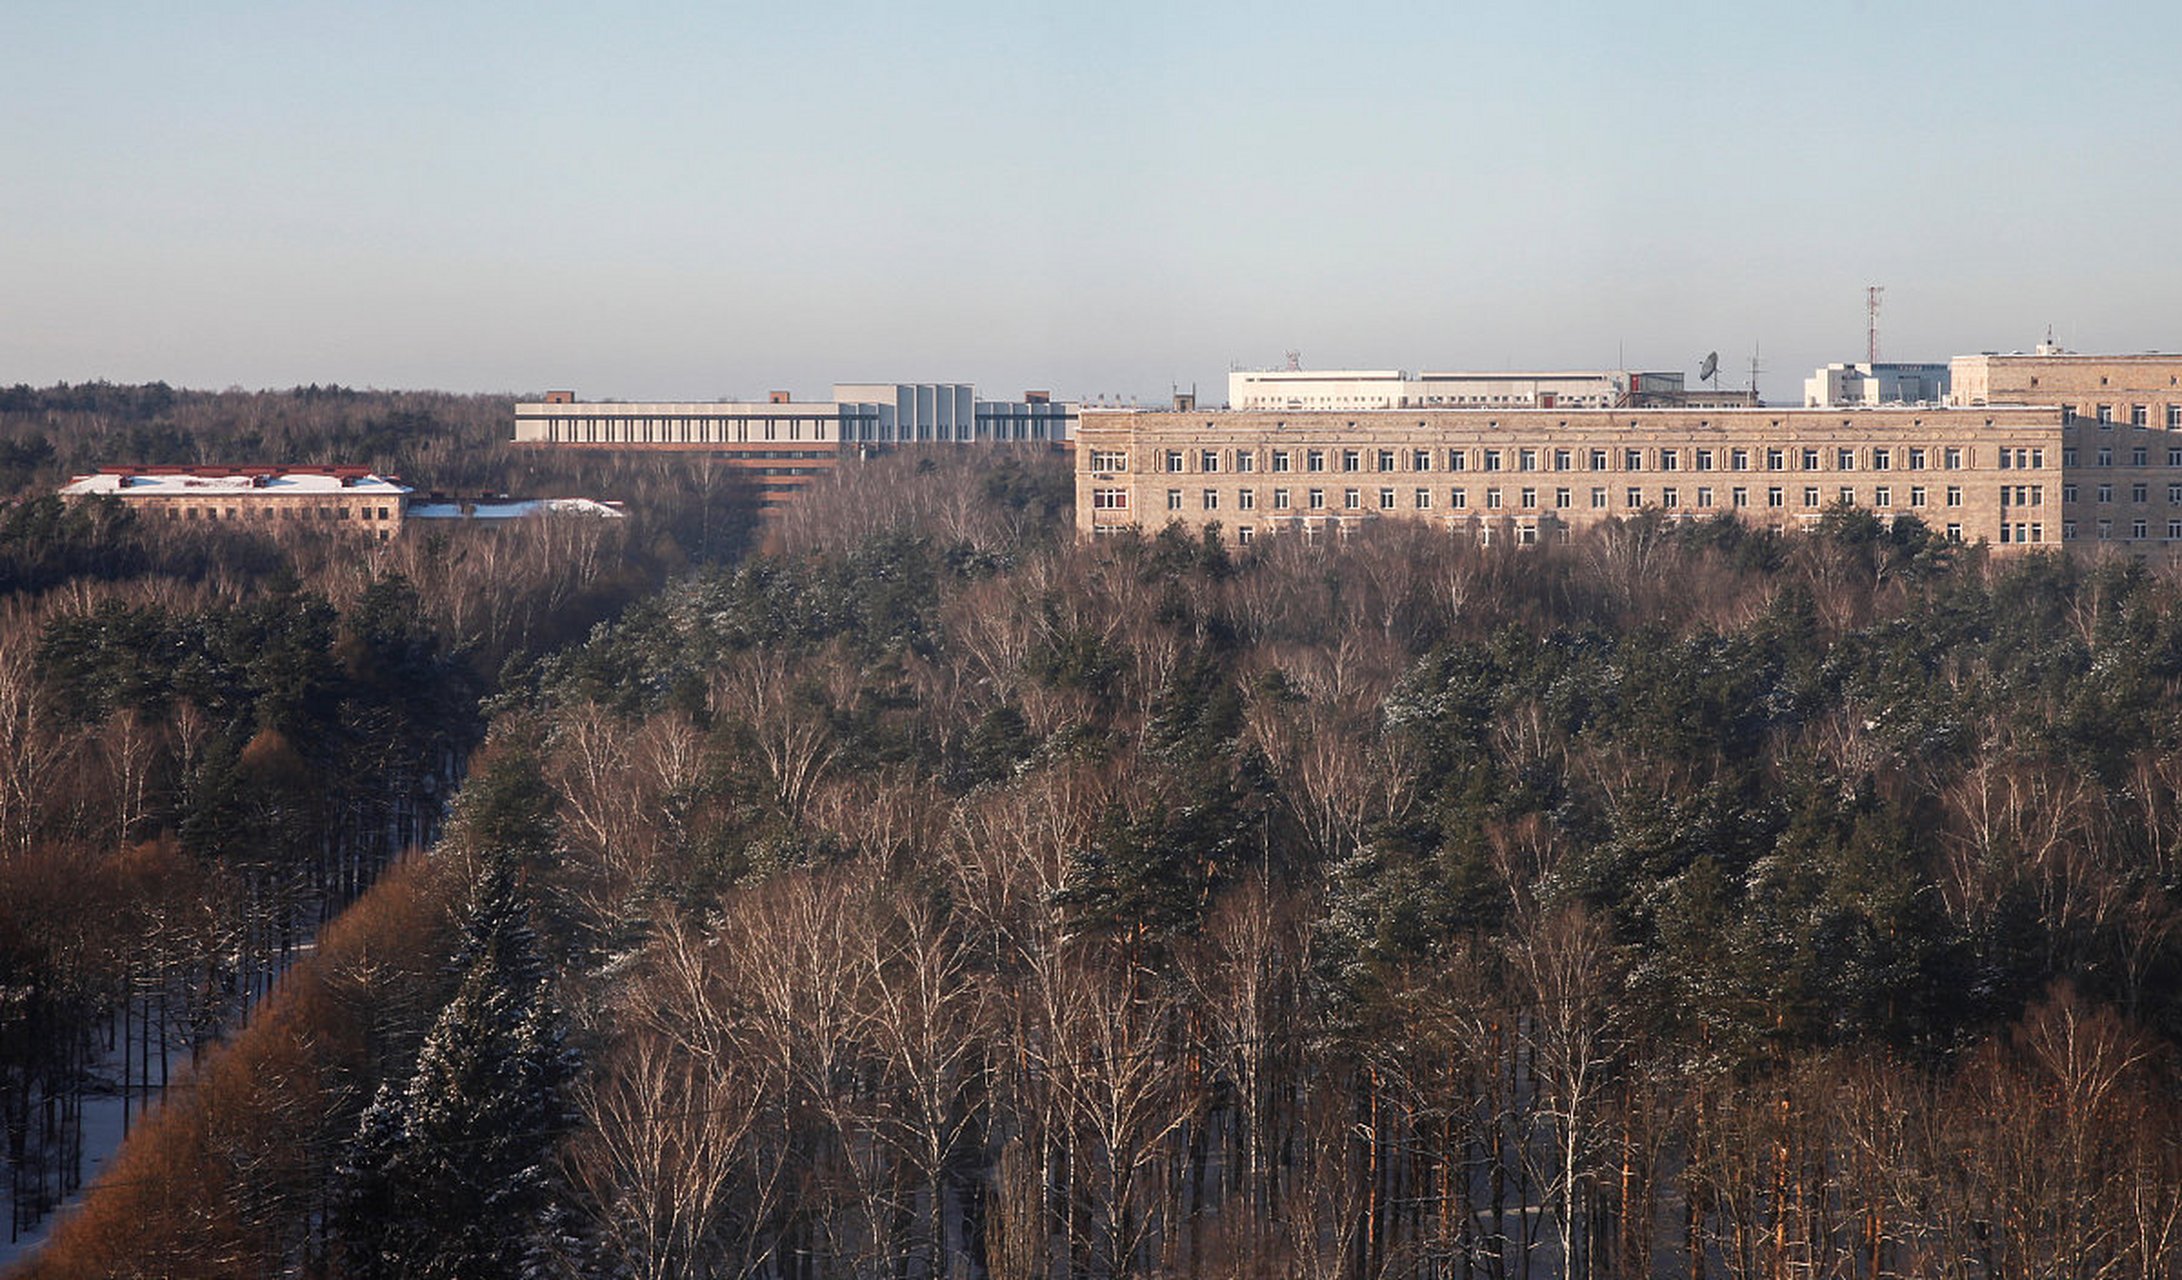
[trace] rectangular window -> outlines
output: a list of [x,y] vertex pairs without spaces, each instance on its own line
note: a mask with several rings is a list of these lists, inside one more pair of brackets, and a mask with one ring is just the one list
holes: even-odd
[[1873,503],[1877,507],[1884,508],[1892,506],[1892,494],[1890,486],[1875,486]]
[[1963,489],[1959,486],[1951,485],[1946,487],[1945,494],[1945,505],[1950,508],[1960,508],[1963,504]]
[[2076,540],[2078,536],[2078,530],[2076,521],[2064,521],[2062,527],[2062,536],[2064,541]]
[[1956,447],[1947,447],[1943,454],[1943,468],[1950,470],[1961,469],[1963,465],[1963,453],[1961,449]]
[[1318,488],[1312,488],[1307,491],[1307,509],[1315,511],[1325,509],[1325,490]]
[[2141,483],[2131,485],[2131,502],[2135,504],[2142,504],[2146,502],[2148,486]]
[[1487,509],[1500,509],[1502,505],[1502,499],[1501,490],[1497,488],[1487,488],[1485,496],[1486,500],[1485,504]]
[[1640,449],[1624,449],[1624,463],[1623,470],[1628,471],[1641,471],[1643,467],[1643,455]]
[[1248,546],[1254,541],[1255,529],[1245,525],[1236,528],[1236,537],[1239,545]]
[[2169,540],[2182,539],[2182,520],[2169,520],[2167,526],[2167,536]]
[[2171,429],[2182,429],[2182,404],[2171,404],[2167,406],[2165,418],[2167,427]]
[[1126,510],[1128,505],[1128,491],[1124,489],[1094,489],[1092,495],[1092,505],[1094,510]]
[[1237,450],[1234,456],[1234,469],[1241,473],[1250,473],[1255,471],[1255,453],[1248,450]]
[[2043,469],[2043,448],[2033,448],[2030,452],[2030,464],[2033,469]]
[[2096,501],[2101,504],[2110,504],[2113,500],[2114,489],[2111,483],[2096,485]]
[[1805,448],[1802,450],[1801,469],[1813,471],[1820,469],[1820,451],[1815,448]]
[[2131,525],[2131,538],[2139,540],[2144,539],[2147,535],[2147,522],[2143,519],[2134,519]]
[[1606,449],[1592,449],[1590,453],[1590,470],[1595,471],[1605,471],[1609,469],[1609,455]]
[[1271,471],[1278,473],[1286,473],[1290,471],[1290,453],[1284,449],[1272,451],[1271,458]]
[[1910,504],[1912,508],[1921,508],[1927,505],[1927,489],[1923,486],[1919,485],[1910,487]]
[[1820,507],[1820,490],[1814,486],[1807,486],[1803,488],[1802,506],[1808,509]]
[[2182,505],[2182,485],[2170,484],[2167,489],[2167,500],[2170,505]]
[[1708,486],[1700,486],[1696,492],[1696,506],[1701,509],[1710,509],[1713,504],[1713,489]]
[[1640,508],[1643,504],[1642,489],[1635,487],[1630,487],[1625,490],[1625,507],[1631,509]]
[[2062,455],[2062,464],[2065,469],[2072,469],[2078,467],[2079,451],[2073,447],[2063,448]]
[[1467,503],[1466,490],[1458,487],[1450,490],[1449,499],[1450,507],[1456,509],[1466,509]]
[[1413,497],[1413,503],[1416,510],[1429,510],[1432,504],[1430,492],[1428,488],[1419,487],[1414,490]]
[[1392,488],[1380,488],[1378,495],[1380,509],[1390,511],[1396,509],[1396,490]]
[[1396,469],[1396,455],[1393,449],[1382,449],[1377,451],[1378,470],[1382,472],[1390,472]]
[[1317,449],[1311,449],[1306,451],[1306,471],[1313,473],[1321,473],[1325,471],[1325,454],[1323,450]]
[[2096,409],[2096,419],[2102,428],[2109,427],[2113,424],[2113,410],[2111,404],[2097,404]]
[[1573,469],[1573,453],[1567,449],[1556,449],[1553,455],[1553,469],[1557,471],[1565,471]]
[[1855,469],[1855,451],[1850,448],[1836,448],[1836,470],[1847,471]]
[[1770,508],[1779,508],[1784,506],[1785,497],[1783,488],[1779,486],[1770,486],[1767,491],[1767,501],[1766,505]]
[[1208,511],[1217,510],[1219,506],[1219,495],[1217,490],[1211,489],[1204,489],[1201,495],[1202,509]]
[[1238,510],[1255,510],[1255,495],[1254,490],[1245,488],[1238,491],[1236,496]]
[[1659,469],[1666,471],[1673,471],[1678,469],[1678,454],[1676,449],[1661,449],[1658,454],[1659,460]]
[[1459,449],[1450,449],[1447,453],[1448,469],[1452,471],[1461,471],[1466,469],[1467,454],[1465,450]]
[[2062,485],[2062,495],[2064,503],[2072,504],[2078,502],[2078,489],[2076,485],[2071,483]]
[[1182,491],[1178,489],[1168,489],[1166,493],[1166,505],[1168,510],[1173,511],[1183,510]]
[[1342,471],[1347,472],[1355,472],[1361,470],[1361,451],[1352,449],[1342,451]]
[[1538,457],[1537,450],[1530,448],[1521,448],[1517,452],[1518,470],[1528,472],[1536,470]]
[[2141,447],[2131,449],[2131,465],[2137,467],[2147,466],[2148,449]]
[[1765,452],[1765,466],[1768,471],[1777,471],[1785,468],[1785,451],[1778,448],[1768,448]]
[[1958,543],[1963,542],[1962,527],[1959,523],[1947,523],[1945,527],[1945,536],[1948,541]]
[[1855,492],[1853,486],[1841,486],[1838,492],[1838,502],[1845,506],[1853,506],[1855,502]]
[[1555,509],[1567,509],[1573,506],[1573,491],[1568,488],[1556,488],[1555,493]]
[[1925,468],[1925,450],[1921,447],[1910,447],[1907,452],[1907,465],[1910,470],[1921,470]]
[[2112,447],[2100,447],[2096,450],[2095,459],[2095,465],[2101,467],[2110,467],[2112,463]]
[[1736,509],[1748,508],[1748,489],[1738,486],[1731,489],[1731,505]]
[[1431,450],[1419,448],[1412,451],[1411,467],[1412,471],[1425,472],[1431,470]]
[[1679,498],[1678,491],[1672,487],[1666,487],[1661,490],[1661,506],[1668,508],[1673,508],[1679,506]]
[[1096,472],[1115,472],[1127,470],[1127,456],[1125,452],[1093,450],[1090,454],[1090,469]]
[[1520,490],[1520,506],[1524,509],[1534,509],[1537,504],[1537,490],[1532,487],[1525,487]]
[[1200,450],[1200,471],[1206,473],[1217,473],[1220,469],[1220,456],[1217,450]]
[[2148,406],[2141,404],[2132,404],[2130,411],[2130,420],[2132,427],[2148,427]]
[[1346,488],[1344,492],[1344,510],[1358,510],[1362,509],[1361,492],[1358,488]]
[[1273,507],[1277,510],[1289,510],[1291,505],[1291,490],[1284,488],[1276,488],[1273,492]]
[[1602,510],[1608,508],[1608,490],[1604,487],[1595,487],[1591,489],[1590,500],[1591,507],[1596,510]]
[[1696,448],[1694,452],[1694,466],[1697,471],[1710,471],[1714,469],[1713,449],[1708,448]]
[[1177,450],[1168,450],[1165,455],[1165,470],[1171,473],[1180,473],[1184,468],[1183,452]]
[[1501,450],[1493,448],[1482,449],[1482,469],[1488,472],[1496,472],[1501,470]]
[[1878,470],[1890,470],[1891,452],[1888,448],[1876,447],[1872,450],[1871,461],[1872,468]]

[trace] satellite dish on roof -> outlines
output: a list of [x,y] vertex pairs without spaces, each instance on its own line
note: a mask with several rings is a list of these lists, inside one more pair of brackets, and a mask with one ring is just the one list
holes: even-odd
[[1709,381],[1715,378],[1718,367],[1718,353],[1714,351],[1709,353],[1701,362],[1698,377],[1700,381]]

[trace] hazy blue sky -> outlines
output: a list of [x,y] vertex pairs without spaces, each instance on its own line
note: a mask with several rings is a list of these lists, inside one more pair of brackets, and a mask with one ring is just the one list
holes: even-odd
[[0,0],[0,382],[107,379],[257,387],[311,382],[661,398],[822,392],[833,379],[970,379],[991,390],[1161,395],[1176,381],[1220,399],[1230,362],[1271,366],[1296,347],[1312,367],[1634,366],[1689,369],[1712,348],[1738,381],[1759,342],[1769,396],[1788,399],[1815,363],[1862,357],[1864,284],[1885,283],[1884,354],[1907,359],[2033,344],[2046,329],[2084,350],[2182,347],[2182,5],[2163,3],[1178,4],[1148,3],[264,3]]

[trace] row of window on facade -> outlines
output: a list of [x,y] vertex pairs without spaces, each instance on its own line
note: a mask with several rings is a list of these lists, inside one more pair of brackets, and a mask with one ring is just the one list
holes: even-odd
[[[161,505],[147,505],[146,511],[174,518],[218,520],[269,519],[295,519],[346,520],[351,518],[351,508],[328,506],[311,507],[294,505],[238,507]],[[366,507],[356,508],[355,518],[363,520],[392,520],[392,507]]]
[[[2137,505],[2146,505],[2151,501],[2151,486],[2143,481],[2128,485],[2128,502]],[[2102,482],[2093,486],[2094,499],[2097,504],[2111,504],[2116,501],[2117,485],[2110,482]],[[2165,490],[2168,505],[2182,506],[2182,484],[2168,484]],[[2079,500],[2080,487],[2075,483],[2062,485],[2062,497],[2065,502],[2074,503]]]
[[[1333,516],[1322,520],[1299,519],[1285,524],[1269,524],[1268,531],[1277,533],[1289,529],[1299,532],[1306,543],[1317,544],[1326,528],[1332,528],[1344,542],[1361,526],[1359,522]],[[1569,540],[1573,528],[1565,523],[1509,521],[1504,523],[1514,542],[1523,545],[1537,544],[1543,531],[1549,531],[1563,541]],[[2044,543],[2043,524],[2036,522],[2002,525],[2000,541],[2012,543]],[[1452,528],[1468,528],[1482,546],[1496,542],[1496,525],[1472,520],[1468,526],[1450,524]],[[1244,523],[1235,527],[1233,533],[1239,545],[1249,546],[1256,541],[1259,529]],[[1120,534],[1132,526],[1112,524],[1095,526],[1092,531],[1095,537],[1108,537]],[[1948,541],[1959,543],[1964,541],[1963,525],[1952,522],[1944,525],[1943,534]],[[2182,539],[2182,520],[2174,523],[2172,536]]]
[[[2124,465],[2137,468],[2145,468],[2151,465],[2151,450],[2139,445],[2128,450],[2128,460]],[[2098,446],[2093,451],[2094,467],[2111,467],[2116,465],[2116,450],[2111,446]],[[2065,447],[2062,451],[2063,468],[2075,468],[2079,466],[2080,450],[2074,447]],[[2166,450],[2166,465],[2170,468],[2182,468],[2182,447],[2173,447]]]
[[[1958,470],[1974,464],[1973,450],[1963,446],[1677,447],[1574,448],[1522,447],[1374,449],[1272,448],[1264,459],[1270,472],[1320,472],[1466,471],[1680,471],[1710,472],[1933,469]],[[1157,470],[1170,473],[1256,472],[1260,466],[1258,449],[1166,449],[1157,454]],[[1998,447],[1995,462],[2001,469],[2043,469],[2046,464],[2044,447]],[[1127,451],[1093,450],[1089,457],[1089,470],[1100,473],[1129,471]]]
[[828,441],[828,419],[810,418],[718,419],[711,418],[547,418],[547,439],[552,442],[575,443],[739,443],[751,441]]
[[[2140,403],[2127,405],[2128,425],[2139,428],[2149,427],[2151,419],[2150,406]],[[2091,419],[2099,426],[2109,428],[2117,424],[2117,407],[2112,404],[2096,404]],[[2164,418],[2165,426],[2170,429],[2182,429],[2182,404],[2169,404],[2165,406]],[[2064,415],[2071,421],[2084,420],[2077,405],[2064,406]]]
[[[1487,486],[1480,494],[1483,510],[1612,509],[1611,490],[1604,486],[1591,486],[1580,505],[1578,490],[1567,486],[1547,490],[1525,486],[1511,491]],[[1686,491],[1678,486],[1661,486],[1651,498],[1643,487],[1629,486],[1622,493],[1623,510],[1645,507],[1715,509],[1721,505],[1721,492],[1711,485],[1697,485]],[[1352,486],[1338,491],[1338,510],[1404,510],[1402,490],[1383,486],[1374,493]],[[2043,506],[2043,485],[2002,486],[2002,505]],[[1129,489],[1093,488],[1093,510],[1127,511]],[[1433,489],[1419,486],[1408,491],[1406,510],[1431,511],[1439,497]],[[1328,510],[1334,492],[1320,487],[1302,490],[1302,510]],[[1879,485],[1869,491],[1870,506],[1889,509],[1896,507],[1897,486]],[[1726,507],[1745,510],[1753,505],[1753,490],[1735,485],[1724,492]],[[1269,492],[1271,511],[1297,510],[1295,490],[1276,487]],[[1768,486],[1761,495],[1765,508],[1787,508],[1791,490],[1785,486]],[[1906,506],[1916,510],[1932,505],[1929,486],[1913,485],[1906,487]],[[1246,488],[1229,492],[1236,511],[1259,510],[1257,490]],[[1463,511],[1471,507],[1471,491],[1464,486],[1445,490],[1446,508]],[[1799,506],[1812,511],[1826,502],[1821,485],[1802,486]],[[1219,511],[1224,497],[1221,490],[1206,488],[1198,494],[1198,510]],[[1960,485],[1943,487],[1940,499],[1947,508],[1962,507],[1965,493]],[[1185,490],[1167,489],[1164,498],[1168,512],[1189,509]],[[1840,486],[1833,499],[1843,505],[1859,505],[1856,486]]]

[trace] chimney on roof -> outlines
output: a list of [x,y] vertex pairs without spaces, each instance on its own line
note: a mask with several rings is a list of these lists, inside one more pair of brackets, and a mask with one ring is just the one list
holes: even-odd
[[571,390],[550,390],[545,393],[544,402],[550,404],[569,404],[575,401],[575,393]]
[[1040,404],[1051,403],[1051,390],[1025,390],[1024,395],[1025,403]]
[[769,403],[776,404],[786,404],[791,403],[791,393],[786,390],[774,390],[769,393]]

